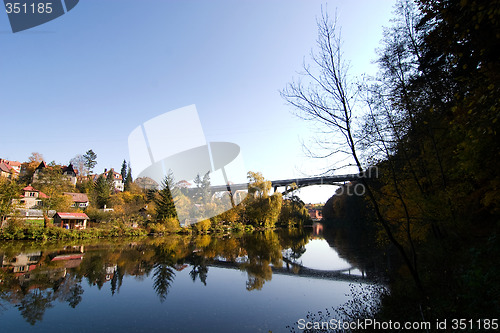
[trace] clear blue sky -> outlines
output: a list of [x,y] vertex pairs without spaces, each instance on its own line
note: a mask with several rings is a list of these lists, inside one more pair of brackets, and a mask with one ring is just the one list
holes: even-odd
[[[82,0],[73,10],[59,18],[33,29],[12,34],[6,13],[0,13],[0,157],[25,162],[32,151],[42,153],[46,160],[66,164],[74,156],[92,148],[98,155],[97,171],[112,167],[119,169],[123,160],[128,158],[127,137],[136,126],[162,113],[195,103],[208,141],[228,141],[240,145],[246,170],[261,171],[267,179],[290,178],[318,174],[327,162],[307,160],[300,144],[315,135],[312,127],[292,115],[279,93],[297,74],[314,45],[317,36],[316,19],[327,2],[310,0],[262,1],[218,1]],[[384,0],[345,1],[328,1],[327,8],[332,17],[337,10],[344,40],[345,57],[350,60],[353,74],[375,73],[376,67],[371,63],[382,35],[382,26],[389,26],[394,1]],[[334,189],[303,190],[304,201],[326,201]]]

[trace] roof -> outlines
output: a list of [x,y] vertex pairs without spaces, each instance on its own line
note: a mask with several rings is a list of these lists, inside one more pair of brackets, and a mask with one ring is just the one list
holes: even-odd
[[10,167],[6,164],[2,162],[1,164],[0,162],[0,171],[7,172],[5,173],[10,173],[11,171],[11,167]]
[[[104,171],[101,175],[103,175],[104,178],[107,178],[108,173],[111,172],[112,172],[113,178],[116,180],[123,180],[121,174],[117,172],[112,168],[110,169],[104,169]],[[95,175],[98,176],[100,176],[99,175]]]
[[62,166],[62,168],[61,169],[63,174],[72,174],[76,175],[77,172],[76,171],[71,163],[67,166]]
[[42,192],[38,190],[37,190],[30,185],[24,188],[23,187],[23,191],[28,192],[39,192],[38,198],[49,198],[49,196]]
[[0,157],[0,162],[4,163],[9,166],[21,167],[21,163],[17,161],[12,161],[4,159],[1,159]]
[[47,167],[46,163],[43,161],[38,165],[39,166],[35,169],[38,170],[40,170]]
[[87,194],[83,193],[78,193],[64,192],[65,195],[68,195],[72,197],[73,202],[88,202],[89,200]]
[[27,185],[24,189],[23,187],[23,191],[38,192],[40,192],[34,188],[30,185],[28,187]]
[[68,219],[89,219],[89,217],[84,213],[77,213],[61,212],[57,212],[56,215],[57,215],[61,218]]
[[18,174],[19,172],[15,169],[8,163],[6,162],[9,162],[4,160],[3,162],[0,162],[0,170],[7,173],[13,173]]
[[175,185],[182,187],[190,187],[192,184],[185,180],[182,180],[176,183],[178,184]]
[[72,254],[64,254],[55,256],[51,261],[72,260],[81,260],[84,256],[84,254],[82,253],[74,253]]

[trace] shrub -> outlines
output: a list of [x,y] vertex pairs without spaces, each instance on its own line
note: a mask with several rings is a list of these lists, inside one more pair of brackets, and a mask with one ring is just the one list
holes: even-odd
[[193,229],[198,233],[205,233],[209,230],[211,226],[211,222],[209,219],[205,219],[193,225]]

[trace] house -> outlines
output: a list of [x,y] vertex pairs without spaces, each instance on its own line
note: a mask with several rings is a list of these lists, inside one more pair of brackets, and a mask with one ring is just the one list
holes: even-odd
[[64,268],[74,268],[78,267],[81,263],[85,255],[84,246],[68,246],[61,250],[60,250],[55,253],[49,255],[49,258],[51,258],[51,262],[60,262]]
[[46,194],[38,190],[37,190],[30,185],[22,189],[24,193],[20,197],[20,199],[16,200],[19,205],[24,207],[28,209],[40,207],[42,203],[42,199],[50,198]]
[[[114,171],[114,169],[109,170],[112,172],[113,178],[113,182],[114,188],[116,191],[120,191],[123,192],[124,190],[124,185],[123,178],[121,174]],[[105,172],[106,174],[106,169]]]
[[37,167],[34,171],[32,180],[34,184],[38,179],[41,172],[42,173],[45,168],[47,168],[47,165],[43,160]]
[[72,198],[73,204],[70,206],[76,208],[85,209],[89,204],[89,200],[87,194],[83,193],[62,192],[66,195],[70,196]]
[[21,171],[21,163],[17,161],[13,161],[2,159],[0,159],[0,163],[4,163],[13,169],[19,174]]
[[308,209],[307,207],[310,216],[313,221],[318,221],[322,219],[322,208],[314,207],[309,207]]
[[20,171],[16,168],[11,165],[11,164],[5,162],[12,162],[0,159],[0,177],[2,177],[10,179],[14,179],[18,178]]
[[[13,257],[4,256],[2,259],[1,266],[3,268],[7,268],[7,271],[12,271],[13,273],[18,273],[23,274],[33,270],[37,267],[42,257],[42,253],[39,251],[34,252],[20,253]],[[20,274],[16,274],[17,277]]]
[[75,170],[74,169],[72,164],[71,163],[67,166],[62,166],[62,173],[65,178],[74,186],[76,186],[77,180],[77,171]]
[[62,228],[71,229],[86,229],[87,223],[89,217],[84,213],[57,212],[54,216],[54,225]]
[[123,192],[124,190],[124,184],[122,175],[119,173],[117,173],[113,168],[108,171],[107,169],[104,169],[104,172],[102,174],[96,175],[91,176],[94,182],[102,175],[106,180],[110,171],[112,174],[114,191],[118,191]]
[[[74,169],[71,163],[67,166],[61,166],[61,172],[63,176],[68,182],[74,186],[76,185],[77,181],[77,173]],[[41,173],[47,168],[51,168],[51,166],[49,166],[43,161],[42,161],[35,170],[33,176],[33,181],[34,183],[38,180]]]

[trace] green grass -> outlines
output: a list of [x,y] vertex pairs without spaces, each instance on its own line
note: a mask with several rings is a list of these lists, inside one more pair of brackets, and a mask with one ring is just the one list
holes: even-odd
[[44,220],[42,219],[26,219],[25,222],[27,225],[32,226],[43,226],[44,222]]

